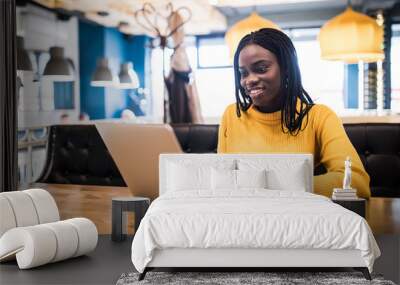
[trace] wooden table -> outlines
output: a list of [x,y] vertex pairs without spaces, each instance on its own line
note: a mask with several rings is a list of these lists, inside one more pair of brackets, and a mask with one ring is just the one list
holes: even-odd
[[[127,187],[89,186],[82,185],[56,184],[36,184],[30,187],[36,187],[48,190],[54,197],[59,208],[61,219],[66,219],[76,217],[85,217],[91,219],[96,225],[100,234],[111,234],[111,205],[113,197],[126,196],[133,196]],[[373,197],[367,202],[366,211],[366,218],[374,234],[400,234],[400,198],[383,198]],[[131,231],[133,231],[133,223],[132,218],[128,220],[128,225]]]
[[366,218],[374,234],[393,234],[400,235],[400,198],[390,198],[372,197],[367,201],[366,212]]

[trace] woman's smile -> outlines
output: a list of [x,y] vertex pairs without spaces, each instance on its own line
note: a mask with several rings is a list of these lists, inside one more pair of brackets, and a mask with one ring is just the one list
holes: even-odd
[[252,87],[254,88],[247,89],[247,94],[252,98],[253,102],[254,100],[259,98],[259,97],[264,95],[265,89],[264,87]]
[[281,102],[283,98],[280,88],[280,68],[275,55],[267,49],[265,49],[258,45],[254,44],[250,44],[242,49],[239,55],[239,61],[240,83],[245,90],[246,94],[251,98],[252,102],[256,107],[259,107],[265,110],[275,111],[281,108]]

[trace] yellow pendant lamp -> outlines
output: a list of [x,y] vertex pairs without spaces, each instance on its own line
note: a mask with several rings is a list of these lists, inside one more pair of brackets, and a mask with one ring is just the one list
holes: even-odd
[[239,42],[246,35],[250,33],[258,30],[262,28],[274,28],[279,30],[279,27],[275,23],[260,16],[256,12],[252,12],[250,16],[236,23],[226,32],[225,39],[227,43],[230,53],[230,57],[233,58],[235,52]]
[[383,28],[377,24],[376,20],[366,15],[355,11],[349,6],[344,12],[333,18],[323,25],[319,34],[319,38],[321,53],[321,58],[327,60],[336,60],[348,63],[356,63],[360,61],[365,62],[375,62],[384,59],[383,44]]

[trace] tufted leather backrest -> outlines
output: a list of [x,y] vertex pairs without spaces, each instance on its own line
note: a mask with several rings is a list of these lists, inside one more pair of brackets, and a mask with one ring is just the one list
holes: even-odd
[[183,151],[187,153],[208,153],[217,152],[218,137],[218,125],[183,124],[173,124],[171,125],[180,144]]
[[366,170],[370,176],[370,184],[372,196],[391,197],[400,197],[400,124],[384,123],[366,123],[362,124],[351,124],[345,125],[346,132],[357,151],[363,163]]
[[66,184],[98,185],[115,186],[126,186],[124,181],[112,158],[98,132],[94,125],[55,125],[50,127],[49,136],[47,146],[47,156],[45,166],[43,171],[37,182],[49,183]]
[[[126,186],[117,168],[94,125],[57,125],[50,128],[47,158],[45,169],[37,182],[52,183],[121,186]],[[351,141],[359,154],[364,165],[371,178],[371,191],[373,196],[400,197],[400,180],[397,175],[400,174],[400,124],[367,124],[351,124],[345,125],[345,129]],[[184,152],[193,153],[212,153],[217,151],[218,133],[218,125],[176,124],[172,126]],[[320,174],[325,172],[325,168],[321,167],[314,172]]]

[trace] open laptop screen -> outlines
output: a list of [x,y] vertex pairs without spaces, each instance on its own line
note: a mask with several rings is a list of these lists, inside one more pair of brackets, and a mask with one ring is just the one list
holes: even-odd
[[159,169],[159,155],[162,153],[182,153],[182,150],[171,126],[162,124],[141,124],[122,122],[97,122],[96,126],[105,144],[130,190],[134,196],[139,196],[148,197],[154,199],[158,197],[159,189]]

